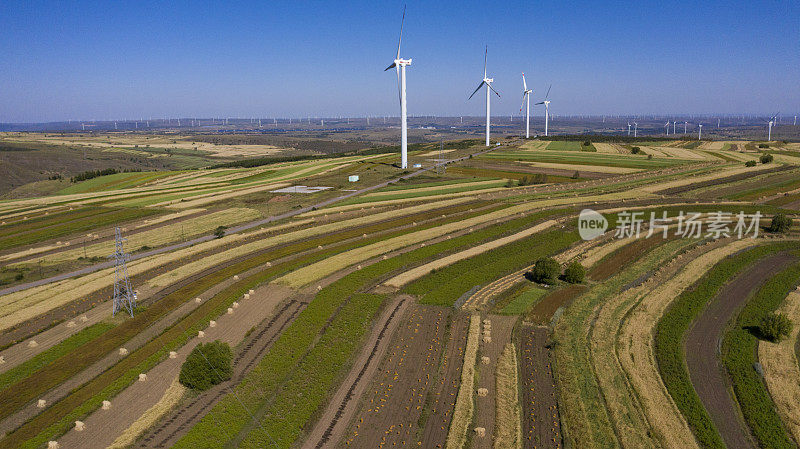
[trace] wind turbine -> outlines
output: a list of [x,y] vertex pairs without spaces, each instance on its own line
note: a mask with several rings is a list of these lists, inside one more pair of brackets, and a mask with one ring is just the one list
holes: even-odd
[[768,122],[768,141],[771,141],[771,130],[774,125],[776,120],[777,114],[776,114],[770,118]]
[[551,90],[552,85],[550,85],[546,94],[545,98],[542,102],[536,103],[534,104],[537,105],[544,104],[545,106],[545,136],[548,136],[549,113],[549,108],[550,100],[548,100],[549,96],[550,88]]
[[668,137],[669,133],[669,120],[665,125],[666,134]]
[[401,169],[407,169],[407,115],[406,92],[406,66],[411,65],[412,59],[400,59],[400,47],[402,39],[402,33],[406,8],[404,5],[404,10],[401,22],[400,36],[398,42],[398,46],[395,61],[383,71],[387,71],[392,68],[396,69],[399,96],[401,112]]
[[484,72],[484,76],[482,81],[468,99],[471,99],[478,91],[482,86],[486,85],[486,147],[490,146],[490,91],[495,93],[500,98],[500,94],[490,85],[495,80],[487,77],[486,63],[488,52],[488,47],[487,45],[485,51]]
[[701,140],[702,130],[703,124],[698,124],[699,129],[698,140]]
[[400,168],[404,169],[408,168],[408,118],[406,106],[406,66],[411,65],[411,59],[400,59],[400,43],[403,42],[403,25],[406,20],[406,7],[403,5],[403,17],[400,21],[400,37],[397,41],[397,53],[392,64],[383,71],[394,68],[397,73],[397,88],[400,99]]
[[635,120],[634,122],[634,136],[636,139],[638,132],[638,124]]
[[631,126],[630,122],[627,123],[628,130],[627,135],[630,136]]
[[686,120],[684,123],[684,136],[687,132],[687,127],[688,123]]
[[523,106],[521,106],[520,111],[521,112],[523,107],[526,107],[526,139],[529,138],[529,125],[530,103],[530,94],[532,93],[532,89],[528,89],[527,86],[524,73],[522,73],[523,87]]

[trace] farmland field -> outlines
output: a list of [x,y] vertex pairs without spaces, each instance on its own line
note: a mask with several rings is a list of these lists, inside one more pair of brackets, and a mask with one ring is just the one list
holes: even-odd
[[[349,130],[350,140],[244,133],[175,135],[66,133],[2,135],[6,145],[51,153],[60,147],[74,157],[108,155],[110,161],[137,159],[114,167],[89,166],[60,179],[39,179],[0,200],[0,448],[79,447],[278,448],[420,447],[440,448],[770,447],[793,447],[797,444],[800,371],[797,366],[798,266],[799,155],[791,143],[769,147],[776,159],[762,164],[755,141],[626,140],[601,137],[555,140],[504,138],[488,149],[474,139],[414,143],[408,156],[415,169],[399,170],[394,149]],[[216,384],[199,391],[180,373],[198,344],[216,340],[230,345],[230,377],[205,372]],[[112,315],[115,275],[114,252],[120,242],[126,254],[125,269],[137,302],[132,316],[124,310]],[[781,340],[767,341],[759,330],[764,316],[783,312],[794,325]],[[580,219],[587,208],[599,213],[590,225]],[[602,227],[595,238],[585,239],[589,225]]]

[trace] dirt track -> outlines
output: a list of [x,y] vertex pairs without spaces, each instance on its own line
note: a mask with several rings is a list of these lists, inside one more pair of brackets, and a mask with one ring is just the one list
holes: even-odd
[[386,308],[373,328],[368,340],[364,345],[361,352],[347,376],[341,384],[318,421],[313,428],[302,447],[306,449],[323,448],[328,444],[337,442],[342,438],[350,421],[357,410],[359,399],[369,385],[371,378],[375,373],[391,341],[391,337],[398,326],[408,306],[414,300],[407,296],[402,296],[397,298]]
[[746,424],[744,423],[736,400],[731,396],[730,383],[719,358],[719,348],[725,329],[748,299],[765,281],[795,260],[792,255],[781,253],[760,260],[723,287],[717,296],[711,299],[703,312],[695,321],[686,336],[685,348],[686,360],[692,384],[727,446],[733,448],[753,448],[757,447]]
[[520,399],[522,407],[522,439],[524,448],[560,448],[562,443],[556,394],[548,347],[549,329],[542,326],[520,326],[521,355],[520,359],[521,371],[520,380],[522,393]]

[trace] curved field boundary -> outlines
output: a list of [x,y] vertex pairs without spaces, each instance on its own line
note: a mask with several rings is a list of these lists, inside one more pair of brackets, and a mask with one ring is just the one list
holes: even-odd
[[456,400],[456,404],[446,442],[446,449],[460,449],[464,446],[474,410],[474,394],[475,366],[479,342],[478,343],[481,325],[480,315],[472,314],[470,321],[470,325],[468,334],[462,371],[461,382]]
[[685,365],[683,347],[683,336],[688,330],[693,320],[703,309],[708,299],[713,297],[729,279],[750,264],[772,253],[793,247],[793,243],[776,243],[746,250],[719,263],[694,285],[682,293],[660,319],[656,327],[655,342],[655,356],[662,379],[674,402],[686,418],[687,422],[701,445],[708,447],[724,447],[722,440],[694,388]]
[[[606,373],[597,373],[596,351],[605,351],[597,346],[599,342],[593,334],[597,307],[605,302],[607,298],[613,298],[656,268],[690,242],[679,240],[665,243],[643,254],[639,260],[630,264],[616,275],[590,288],[587,292],[573,300],[559,319],[554,330],[554,338],[560,343],[554,348],[556,380],[561,401],[561,413],[564,436],[574,447],[603,447],[621,445],[653,444],[653,438],[647,435],[649,427],[637,405],[624,394],[610,399],[614,401],[624,401],[621,407],[628,408],[629,414],[620,416],[615,413],[619,407],[614,403],[609,405],[606,395],[621,387],[618,383],[608,392],[607,378],[598,379]],[[614,371],[613,362],[610,366],[602,365],[601,369]],[[597,332],[603,334],[603,329]]]
[[789,430],[796,441],[800,441],[800,366],[795,348],[800,330],[800,292],[795,291],[788,294],[783,305],[776,311],[788,316],[794,326],[788,337],[777,343],[762,340],[758,342],[758,359],[763,368],[765,382],[777,410],[784,424]]
[[547,220],[529,228],[511,235],[487,242],[464,251],[446,256],[424,265],[418,266],[388,280],[383,284],[392,287],[399,288],[429,273],[433,270],[437,270],[461,260],[463,260],[510,243],[530,236],[553,226],[558,222],[555,220]]
[[[750,298],[745,298],[746,302],[736,318],[732,327],[727,330],[722,342],[722,361],[730,378],[735,395],[747,424],[761,447],[777,448],[796,448],[797,444],[792,438],[782,422],[761,375],[753,368],[757,361],[757,347],[760,340],[749,330],[757,327],[763,317],[775,310],[790,291],[794,290],[800,281],[800,263],[797,263],[797,254],[787,254],[783,253],[778,255],[782,261],[789,260],[792,264],[765,281],[760,289]],[[767,267],[771,270],[777,270],[782,264],[778,263]]]

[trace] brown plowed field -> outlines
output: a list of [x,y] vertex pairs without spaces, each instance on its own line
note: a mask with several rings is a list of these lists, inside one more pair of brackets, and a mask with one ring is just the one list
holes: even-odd
[[521,367],[520,379],[522,414],[522,439],[524,448],[562,448],[562,441],[556,393],[547,343],[549,335],[548,328],[541,326],[533,326],[525,325],[520,327],[521,357],[519,358]]
[[751,295],[769,278],[796,260],[794,256],[783,252],[760,260],[722,288],[716,297],[712,299],[688,331],[685,344],[686,361],[692,383],[700,398],[727,446],[733,448],[753,448],[757,447],[746,424],[744,423],[737,403],[732,396],[730,382],[719,359],[719,345],[726,327]]
[[[362,407],[345,436],[344,445],[348,447],[421,447],[420,425],[428,392],[434,385],[440,365],[440,359],[450,321],[454,312],[449,308],[412,305],[392,341],[388,353],[363,400]],[[448,424],[443,431],[442,445],[445,441]]]
[[[485,315],[484,319],[489,319],[491,324],[490,329],[491,342],[487,343],[481,339],[479,345],[480,356],[489,356],[489,364],[483,364],[479,357],[477,367],[478,379],[475,389],[486,388],[489,393],[483,397],[476,395],[475,401],[476,405],[474,419],[475,427],[485,427],[485,435],[482,439],[476,435],[472,435],[472,449],[489,449],[493,447],[493,437],[495,428],[496,408],[496,377],[497,363],[504,347],[511,342],[511,333],[518,316]],[[482,337],[484,334],[485,325],[482,321]]]

